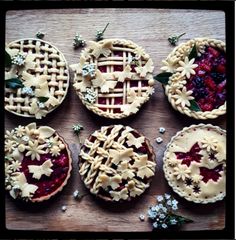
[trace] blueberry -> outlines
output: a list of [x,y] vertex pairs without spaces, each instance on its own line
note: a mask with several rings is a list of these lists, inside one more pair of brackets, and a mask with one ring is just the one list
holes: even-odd
[[197,100],[198,100],[207,96],[208,92],[205,88],[198,88],[200,89],[195,89],[194,93],[193,94],[196,99]]
[[220,83],[224,80],[226,79],[226,75],[224,74],[219,73],[215,72],[213,72],[212,71],[211,76],[215,82],[215,83],[219,84]]
[[200,88],[204,86],[204,82],[202,78],[198,76],[194,77],[192,81],[194,85],[198,88]]

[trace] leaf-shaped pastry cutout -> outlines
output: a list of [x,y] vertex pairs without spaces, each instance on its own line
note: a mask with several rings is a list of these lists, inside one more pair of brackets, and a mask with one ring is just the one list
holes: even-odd
[[131,148],[126,148],[128,149],[120,150],[109,149],[109,153],[111,158],[113,159],[110,161],[116,165],[118,165],[120,161],[129,161],[131,156],[133,155],[133,149]]
[[91,87],[91,81],[87,79],[84,78],[81,82],[77,82],[73,84],[73,85],[75,89],[80,91],[82,92],[86,92],[86,89]]
[[90,49],[92,50],[91,55],[92,55],[96,58],[97,58],[101,55],[105,55],[103,56],[108,57],[110,55],[112,46],[112,42],[110,41],[105,41],[105,42],[101,44],[102,43],[93,42],[95,41],[90,41],[89,44]]
[[129,91],[127,93],[127,102],[130,103],[134,102],[136,98],[137,94],[136,96],[136,93],[134,89],[129,89]]
[[48,84],[48,82],[45,82],[41,84],[40,87],[35,90],[35,96],[40,97],[40,96],[49,97],[50,95]]
[[40,179],[42,175],[50,176],[53,171],[51,168],[53,165],[50,159],[49,159],[46,161],[41,165],[40,166],[36,165],[28,165],[29,171],[31,173],[33,173],[32,177],[36,179]]
[[144,142],[145,139],[144,136],[138,137],[138,138],[133,136],[133,134],[129,133],[127,136],[128,140],[127,142],[128,146],[132,146],[132,145],[136,147],[136,148],[140,148]]
[[112,89],[112,91],[115,87],[117,83],[116,81],[110,81],[106,80],[105,82],[101,87],[101,92],[104,93],[109,93],[110,89]]
[[105,82],[106,81],[101,72],[98,68],[96,71],[95,79],[90,80],[92,81],[93,88],[94,87],[101,87]]
[[149,59],[143,67],[139,67],[141,66],[135,68],[136,72],[139,74],[140,74],[141,77],[145,77],[148,72],[151,73],[152,73],[154,69],[153,64],[153,63],[152,59]]
[[19,187],[21,191],[21,197],[28,197],[28,198],[32,196],[38,188],[37,186],[32,184],[28,184],[25,176],[24,173],[21,173],[17,176],[16,183]]
[[36,129],[36,123],[34,122],[32,123],[31,123],[26,126],[29,130],[34,129]]
[[52,128],[48,126],[43,126],[38,128],[39,134],[39,138],[45,139],[51,137],[55,132],[56,131]]
[[117,79],[118,77],[118,82],[124,82],[125,79],[130,79],[132,78],[132,74],[130,65],[127,65],[122,72],[116,72],[113,74]]

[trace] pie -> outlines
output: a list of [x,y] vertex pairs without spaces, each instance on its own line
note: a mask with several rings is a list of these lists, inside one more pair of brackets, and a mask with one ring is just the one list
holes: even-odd
[[186,199],[198,203],[209,203],[224,199],[225,194],[226,176],[226,131],[219,127],[208,124],[201,124],[197,125],[191,125],[190,127],[186,127],[175,135],[167,146],[167,148],[164,154],[163,167],[166,179],[175,192]]
[[101,116],[105,117],[118,119],[126,117],[137,112],[143,103],[149,100],[150,95],[154,93],[154,88],[153,86],[155,82],[152,75],[154,69],[152,60],[149,55],[145,53],[144,49],[137,45],[131,41],[122,39],[107,39],[98,42],[90,41],[88,47],[81,52],[80,61],[76,64],[70,66],[74,72],[74,83],[73,85],[77,94],[88,109]]
[[168,81],[166,85],[164,85],[165,89],[165,93],[168,97],[169,101],[175,110],[194,118],[199,119],[212,119],[217,117],[226,113],[226,48],[225,43],[219,40],[206,38],[196,38],[178,46],[168,55],[166,59],[161,62],[165,65],[161,69],[163,72],[168,74]]
[[151,146],[148,140],[138,132],[130,127],[121,125],[113,125],[111,126],[105,126],[91,134],[82,147],[79,156],[79,172],[84,183],[91,193],[107,201],[119,202],[126,200],[128,201],[137,196],[141,195],[150,185],[151,180],[155,172],[155,155]]
[[50,198],[60,191],[66,184],[70,176],[72,161],[70,150],[62,137],[53,129],[47,126],[36,127],[36,123],[31,123],[26,126],[19,126],[9,131],[8,129],[5,134],[5,187],[14,199],[20,199],[33,202],[40,202]]
[[62,53],[50,43],[39,39],[30,39],[25,39],[17,40],[10,43],[6,46],[6,51],[9,59],[7,63],[5,63],[5,109],[10,112],[20,116],[28,117],[32,117],[39,119],[46,116],[50,112],[60,105],[66,96],[69,84],[69,72],[67,63]]

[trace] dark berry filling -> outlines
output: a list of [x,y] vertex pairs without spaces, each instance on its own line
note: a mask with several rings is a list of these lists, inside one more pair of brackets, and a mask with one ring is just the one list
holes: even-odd
[[107,67],[105,66],[98,66],[98,68],[102,73],[106,73],[107,71]]
[[200,162],[200,161],[202,157],[201,153],[200,155],[199,153],[201,149],[200,148],[198,144],[199,143],[195,143],[191,148],[189,152],[183,153],[185,152],[175,152],[177,159],[182,160],[181,164],[183,165],[184,164],[188,166],[189,167],[192,161],[199,162]]
[[[36,185],[38,188],[34,194],[33,199],[41,197],[46,196],[57,190],[62,184],[65,180],[68,174],[69,166],[69,160],[67,152],[67,150],[65,149],[61,151],[60,156],[56,157],[53,157],[49,154],[44,154],[40,156],[40,161],[36,160],[36,158],[33,162],[30,157],[25,156],[21,164],[22,168],[21,169],[22,171],[25,175],[28,183]],[[39,180],[32,177],[33,173],[29,173],[28,165],[41,165],[50,158],[53,165],[51,168],[53,171],[49,177],[43,174]]]
[[200,175],[204,177],[203,178],[202,180],[206,183],[211,179],[216,182],[221,176],[220,172],[223,171],[223,165],[221,165],[223,164],[219,165],[213,169],[209,169],[204,167],[200,167]]
[[225,52],[215,48],[211,47],[207,47],[205,51],[201,56],[196,58],[194,63],[199,65],[194,69],[196,73],[195,75],[191,75],[189,80],[186,86],[188,90],[192,90],[195,100],[198,104],[202,111],[210,111],[219,107],[225,103],[226,97],[226,57]]

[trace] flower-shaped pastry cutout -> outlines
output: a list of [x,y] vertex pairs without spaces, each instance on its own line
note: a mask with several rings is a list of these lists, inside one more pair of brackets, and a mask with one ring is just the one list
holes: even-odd
[[177,179],[177,180],[182,179],[184,181],[185,179],[190,177],[189,175],[191,171],[190,170],[186,165],[180,165],[174,168],[174,172],[173,175],[175,175]]
[[176,90],[176,94],[172,96],[174,97],[172,98],[176,99],[176,102],[174,102],[178,105],[179,104],[184,108],[186,106],[190,107],[190,100],[193,100],[194,98],[195,97],[191,96],[193,92],[191,90],[187,91],[186,87],[183,87],[182,91],[178,89]]
[[206,148],[209,153],[211,150],[216,151],[217,147],[218,147],[218,143],[217,139],[216,139],[213,137],[207,137],[203,138],[203,139],[201,143],[202,143],[202,148]]
[[180,63],[181,67],[179,67],[175,70],[181,72],[182,77],[183,76],[185,76],[189,79],[191,74],[193,75],[197,73],[193,70],[197,67],[198,67],[198,64],[194,64],[195,58],[192,58],[189,62],[189,59],[186,55],[184,62],[183,61],[179,61],[179,65]]
[[192,181],[195,183],[199,183],[203,178],[201,175],[197,174],[196,174],[192,176]]
[[176,66],[176,61],[172,61],[172,59],[165,59],[167,60],[162,60],[162,64],[163,62],[164,66],[160,68],[162,71],[173,73],[175,71],[176,67],[175,64]]
[[28,150],[28,153],[27,151],[26,156],[30,156],[31,158],[31,160],[38,159],[36,160],[40,160],[40,154],[44,154],[46,153],[45,150],[42,149],[45,148],[45,145],[39,145],[39,143],[36,139],[34,142],[30,141],[29,140],[29,144],[30,145],[26,146],[26,150]]

